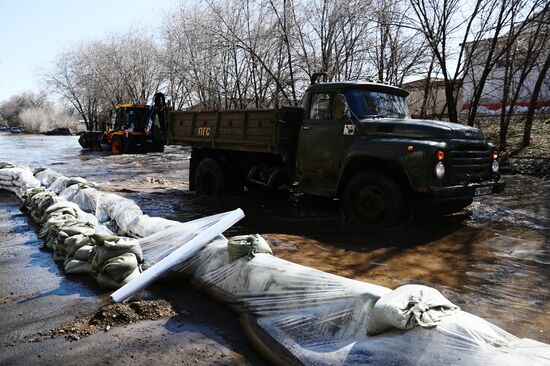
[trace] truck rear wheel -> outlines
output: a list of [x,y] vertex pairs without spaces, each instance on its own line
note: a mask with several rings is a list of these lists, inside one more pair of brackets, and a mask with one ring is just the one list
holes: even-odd
[[373,170],[366,170],[355,175],[350,181],[345,192],[343,199],[343,207],[345,216],[347,220],[351,225],[359,227],[381,228],[396,225],[405,219],[408,215],[407,207],[404,200],[403,194],[396,183],[391,178],[380,172]]
[[224,193],[226,184],[223,170],[219,163],[215,160],[210,158],[203,158],[196,168],[194,177],[195,189],[198,195],[203,196],[217,196]]

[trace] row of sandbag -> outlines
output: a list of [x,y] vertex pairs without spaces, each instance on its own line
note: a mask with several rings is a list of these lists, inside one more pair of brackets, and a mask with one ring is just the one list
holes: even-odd
[[96,185],[80,177],[67,177],[48,168],[37,168],[34,172],[36,178],[41,185],[69,201],[77,204],[81,209],[94,215],[100,223],[105,225],[118,234],[135,238],[140,238],[148,236],[173,225],[179,224],[178,222],[158,217],[152,217],[145,215],[137,204],[133,201],[113,193],[103,192],[97,189]]
[[[79,206],[56,194],[71,187],[95,187],[81,178],[68,178],[49,169],[39,168],[33,171],[27,167],[16,166],[12,164],[0,162],[0,188],[17,194],[23,201],[23,207],[37,224],[42,225],[38,236],[44,240],[44,247],[54,251],[54,260],[63,264],[64,271],[68,274],[87,274],[95,277],[99,285],[106,288],[117,288],[123,285],[139,274],[143,257],[140,246],[137,240],[116,235],[104,225],[99,223],[96,215],[84,212]],[[44,180],[52,190],[41,187]]]
[[0,189],[8,190],[16,194],[20,199],[25,194],[27,190],[38,187],[40,186],[40,182],[33,176],[33,172],[27,167],[16,166],[10,163],[4,162],[0,162]]
[[93,276],[101,287],[108,288],[118,288],[131,280],[140,273],[140,265],[143,261],[143,255],[137,239],[116,236],[106,227],[98,224],[94,216],[84,212],[76,205],[43,188],[36,188],[27,192],[23,199],[23,205],[35,222],[42,226],[38,236],[44,240],[44,246],[54,252],[54,260],[62,264],[66,274],[85,274]]

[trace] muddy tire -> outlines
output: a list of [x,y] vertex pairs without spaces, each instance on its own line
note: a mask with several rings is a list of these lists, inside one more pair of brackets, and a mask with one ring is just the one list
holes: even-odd
[[352,226],[357,227],[380,228],[390,227],[398,224],[406,219],[409,215],[408,208],[404,199],[403,194],[394,180],[382,173],[374,170],[367,170],[362,172],[357,173],[349,182],[343,198],[343,208],[346,219]]
[[103,151],[103,149],[100,143],[98,142],[96,142],[91,145],[91,151],[94,152],[99,152]]
[[218,196],[225,193],[226,185],[224,173],[223,169],[216,160],[209,158],[203,158],[196,168],[194,177],[195,189],[198,196]]
[[78,141],[80,145],[84,148],[89,148],[88,142],[87,138],[85,134],[83,134],[79,137]]
[[125,142],[123,138],[117,137],[113,137],[111,141],[111,153],[116,155],[119,154],[124,154],[126,150],[125,147]]

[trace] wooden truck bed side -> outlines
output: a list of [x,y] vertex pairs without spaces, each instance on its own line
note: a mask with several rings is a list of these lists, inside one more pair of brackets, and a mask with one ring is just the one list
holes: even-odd
[[169,144],[184,145],[196,148],[206,148],[277,154],[287,158],[292,155],[297,143],[298,133],[303,117],[303,112],[301,108],[290,107],[281,109],[263,110],[243,110],[203,112],[183,111],[174,111],[169,114],[169,134],[168,138]]

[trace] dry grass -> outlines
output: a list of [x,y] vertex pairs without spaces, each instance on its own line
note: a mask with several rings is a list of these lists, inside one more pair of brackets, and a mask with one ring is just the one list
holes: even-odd
[[[512,119],[509,128],[507,142],[508,146],[501,152],[502,160],[503,172],[507,174],[522,174],[533,175],[541,177],[550,178],[550,115],[542,115],[535,119],[532,127],[531,140],[531,144],[526,148],[521,148],[525,120],[525,116],[517,116]],[[500,127],[499,124],[500,120],[499,116],[483,116],[478,119],[476,127],[481,129],[491,142],[498,144]]]

